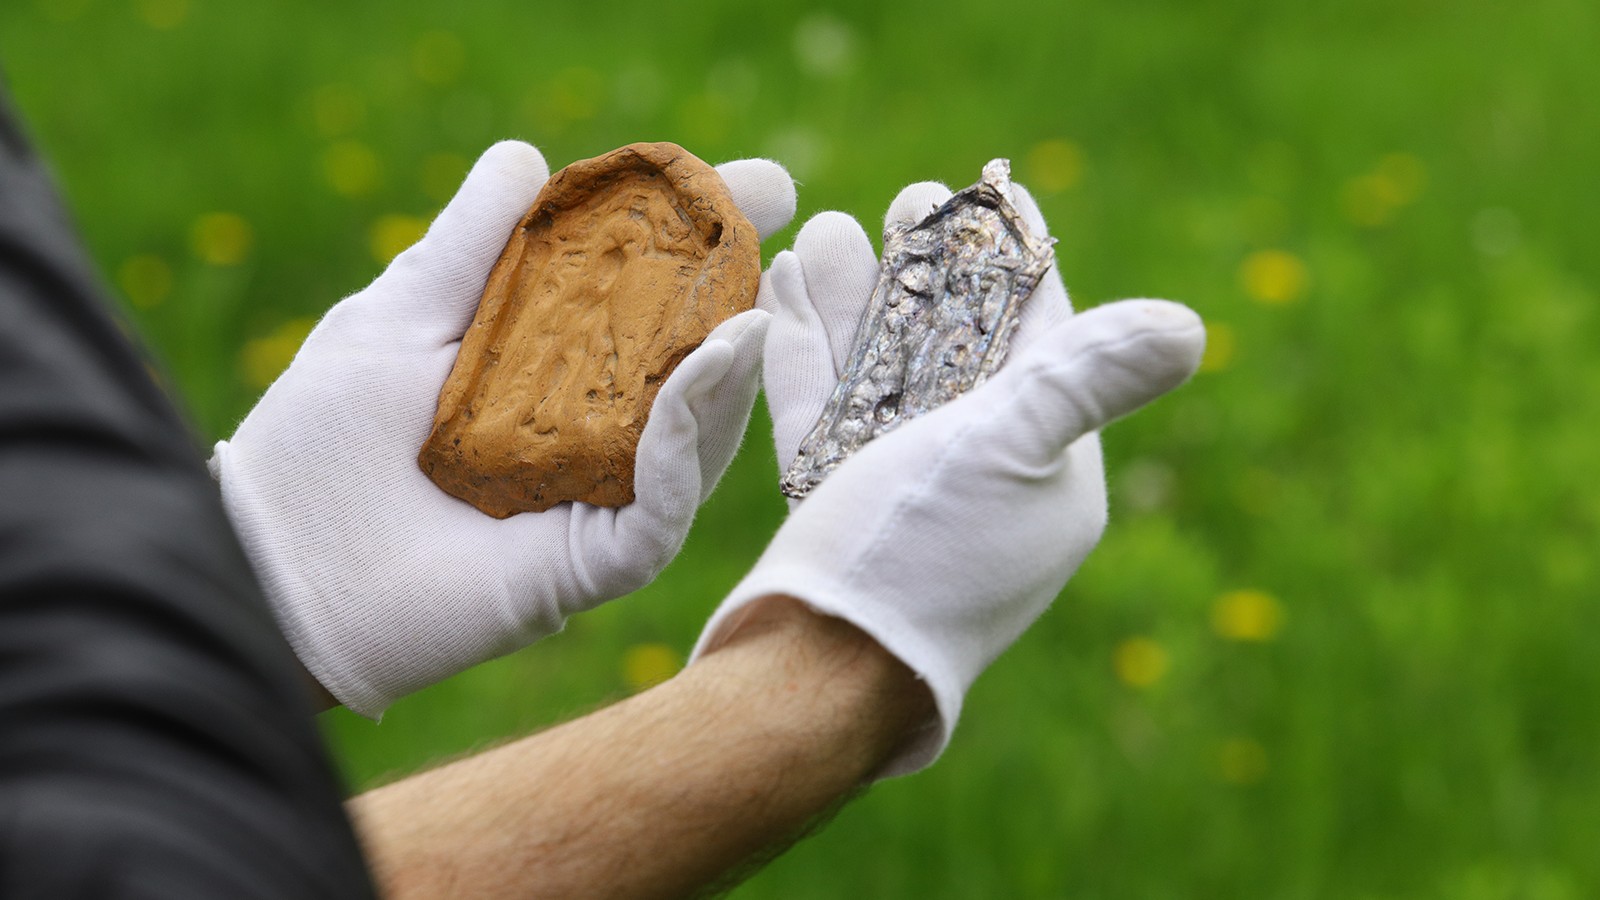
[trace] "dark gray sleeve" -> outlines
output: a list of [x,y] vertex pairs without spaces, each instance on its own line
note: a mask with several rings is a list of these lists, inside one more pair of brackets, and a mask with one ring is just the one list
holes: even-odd
[[316,731],[308,697],[221,508],[186,425],[147,374],[145,363],[100,300],[99,287],[40,162],[32,156],[0,92],[0,898],[361,898],[373,895],[350,825],[343,814],[340,787]]

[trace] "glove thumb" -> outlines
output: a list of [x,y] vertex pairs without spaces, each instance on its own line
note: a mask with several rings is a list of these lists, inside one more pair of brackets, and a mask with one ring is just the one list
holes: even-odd
[[466,177],[461,187],[418,242],[398,255],[376,283],[380,295],[391,296],[396,313],[408,321],[439,326],[434,336],[441,345],[460,338],[472,320],[492,267],[504,249],[514,227],[527,212],[550,176],[547,164],[537,149],[520,141],[500,141],[484,152]]
[[1126,300],[1097,307],[1072,317],[1042,334],[973,396],[1011,397],[1011,409],[1005,420],[1027,426],[1006,428],[995,438],[1009,443],[1015,459],[1032,466],[1047,466],[1060,457],[1064,448],[1084,435],[1134,411],[1185,382],[1196,371],[1204,345],[1205,331],[1198,314],[1180,304],[1159,300]]
[[581,594],[595,603],[615,597],[653,578],[678,553],[696,510],[731,461],[745,430],[758,387],[760,354],[769,315],[753,309],[727,320],[678,365],[656,396],[636,451],[634,477],[635,501],[615,511],[574,503],[572,527],[590,558]]

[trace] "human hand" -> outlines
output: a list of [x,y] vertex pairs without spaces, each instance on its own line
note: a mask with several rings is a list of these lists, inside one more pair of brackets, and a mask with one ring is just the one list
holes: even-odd
[[[757,600],[788,596],[855,624],[910,667],[928,686],[938,711],[880,774],[904,774],[928,765],[943,751],[972,681],[1042,613],[1098,541],[1106,523],[1106,493],[1097,429],[1184,382],[1196,369],[1205,338],[1202,323],[1186,306],[1155,300],[1125,300],[1075,315],[1054,265],[1023,308],[1007,364],[983,386],[869,443],[827,477],[791,514],[759,561],[712,616],[694,653],[699,657],[725,644]],[[766,340],[765,383],[781,471],[786,469],[838,383],[878,274],[878,260],[862,227],[843,213],[822,213],[805,224],[792,252],[779,253],[762,284],[760,304],[775,315]],[[940,184],[908,186],[889,209],[888,222],[916,222],[952,195]],[[1035,234],[1045,234],[1045,222],[1026,191],[1015,185],[1016,205]]]
[[[634,504],[614,509],[569,502],[544,511],[496,520],[437,488],[418,467],[417,455],[432,426],[438,396],[493,264],[550,174],[542,155],[528,144],[507,141],[489,148],[419,243],[399,255],[371,286],[333,306],[229,441],[218,442],[211,464],[226,508],[285,633],[308,671],[337,699],[361,715],[376,716],[394,699],[559,630],[567,616],[645,586],[681,547],[697,507],[707,497],[739,446],[754,398],[768,313],[754,309],[724,322],[676,368],[657,394],[637,449]],[[718,166],[735,202],[764,238],[788,223],[794,212],[794,185],[780,165],[762,160],[744,160]]]

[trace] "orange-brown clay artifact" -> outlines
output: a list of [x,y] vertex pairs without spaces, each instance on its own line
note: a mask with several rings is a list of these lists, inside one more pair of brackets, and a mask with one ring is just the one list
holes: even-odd
[[636,445],[657,392],[676,366],[722,321],[753,306],[760,273],[759,236],[734,204],[722,179],[711,167],[672,143],[638,143],[568,166],[551,178],[513,234],[490,275],[478,309],[440,394],[433,430],[418,456],[421,467],[438,486],[498,519],[572,500],[613,508],[632,502]]

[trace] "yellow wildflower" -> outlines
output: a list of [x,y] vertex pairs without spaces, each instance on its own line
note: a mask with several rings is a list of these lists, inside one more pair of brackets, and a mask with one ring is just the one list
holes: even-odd
[[642,643],[629,648],[624,655],[622,666],[624,680],[632,690],[639,691],[668,680],[677,672],[681,664],[676,654],[667,645],[656,643]]
[[1397,210],[1415,201],[1426,184],[1426,167],[1417,157],[1406,153],[1390,153],[1381,158],[1370,172],[1353,177],[1346,182],[1341,197],[1345,214],[1352,222],[1365,227],[1377,227],[1388,223]]
[[1228,369],[1235,355],[1236,345],[1235,330],[1227,324],[1213,322],[1206,324],[1206,345],[1200,362],[1199,371],[1205,373],[1219,372]]
[[366,112],[364,99],[353,87],[343,84],[328,84],[316,88],[311,95],[311,113],[318,132],[324,137],[333,138],[352,132],[364,122]]
[[267,335],[248,341],[242,351],[240,361],[243,376],[249,386],[256,389],[263,389],[270,385],[292,361],[299,348],[316,323],[314,318],[296,318],[284,322]]
[[1113,650],[1113,668],[1116,675],[1125,684],[1140,688],[1152,686],[1164,677],[1169,667],[1169,658],[1165,649],[1158,642],[1148,637],[1137,636],[1124,639]]
[[334,143],[323,152],[322,163],[325,178],[334,191],[341,195],[351,197],[363,195],[371,192],[379,185],[381,178],[381,166],[375,153],[363,143],[351,139]]
[[1240,265],[1239,278],[1246,292],[1252,299],[1267,305],[1284,305],[1298,301],[1304,296],[1309,284],[1309,275],[1305,265],[1296,255],[1282,250],[1271,249],[1252,252]]
[[173,274],[171,268],[163,258],[150,254],[140,254],[125,260],[119,268],[117,274],[117,282],[132,305],[136,308],[144,310],[153,308],[161,303],[169,294],[173,285]]
[[443,204],[454,196],[472,162],[459,154],[449,153],[435,153],[428,156],[423,163],[421,175],[422,188],[425,195],[431,199]]
[[1041,141],[1032,147],[1026,158],[1026,185],[1042,193],[1052,193],[1073,188],[1081,181],[1084,165],[1083,153],[1078,145],[1069,140],[1057,138]]
[[1262,642],[1273,640],[1281,628],[1283,617],[1281,605],[1273,596],[1258,590],[1235,590],[1222,594],[1212,606],[1211,621],[1214,632],[1225,639],[1237,641]]
[[159,30],[169,30],[180,25],[187,19],[190,9],[190,0],[138,0],[136,5],[139,18],[151,28]]
[[380,263],[387,265],[397,255],[419,240],[426,231],[428,222],[420,217],[398,214],[383,215],[374,222],[369,231],[369,246],[374,259]]
[[238,265],[247,257],[253,242],[253,230],[245,219],[234,213],[214,212],[200,216],[191,227],[191,246],[196,256],[203,261],[212,265],[225,266]]

